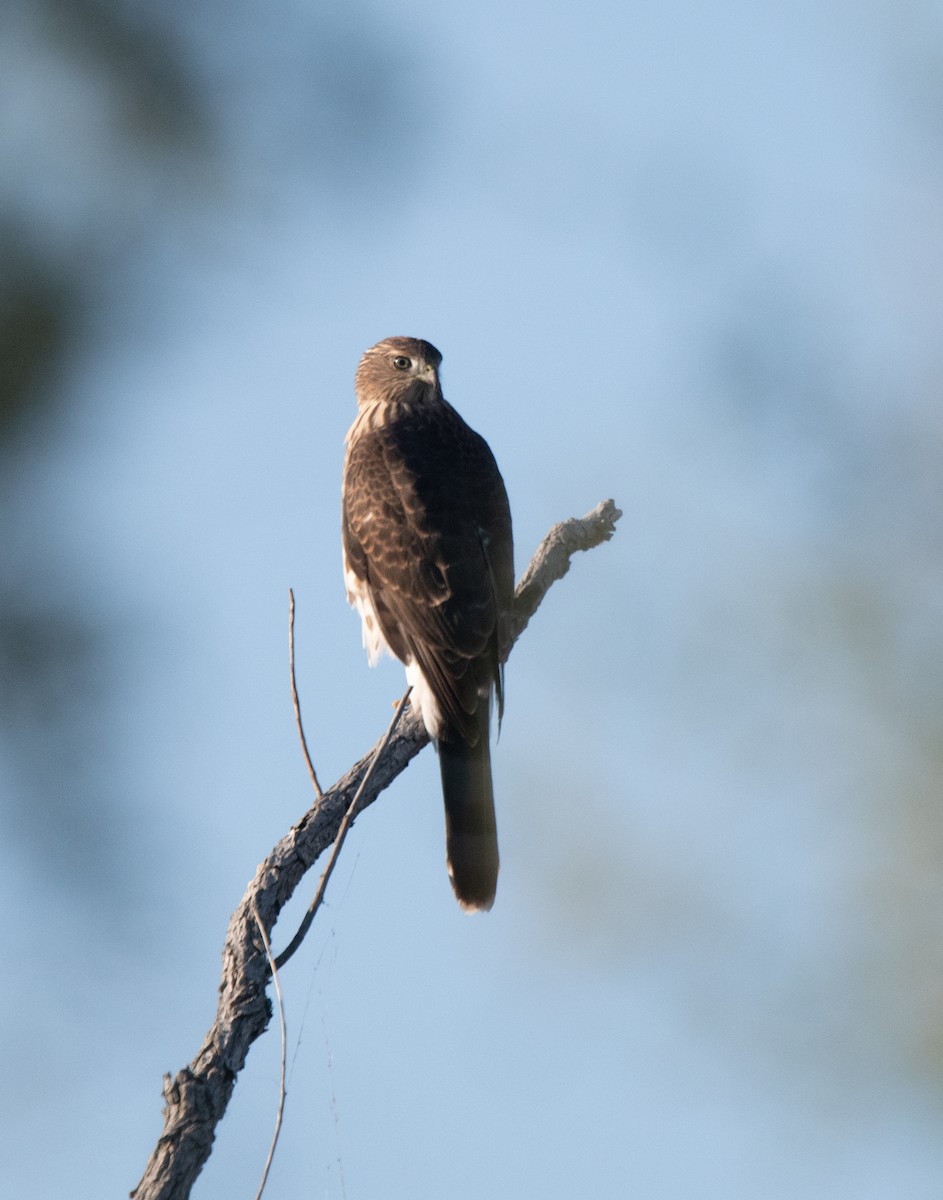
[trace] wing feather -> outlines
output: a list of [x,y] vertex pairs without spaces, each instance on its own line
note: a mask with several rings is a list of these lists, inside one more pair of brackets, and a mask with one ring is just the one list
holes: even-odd
[[450,727],[472,745],[477,738],[474,717],[482,698],[496,688],[500,712],[504,702],[500,666],[507,654],[513,590],[513,567],[510,516],[503,481],[488,446],[444,400],[431,412],[413,412],[375,427],[365,427],[348,443],[342,525],[347,568],[367,587],[387,644],[403,662],[417,661]]

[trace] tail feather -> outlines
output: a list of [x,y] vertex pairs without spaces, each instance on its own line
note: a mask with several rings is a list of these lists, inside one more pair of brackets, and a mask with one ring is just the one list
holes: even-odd
[[488,705],[482,704],[483,719],[477,744],[470,746],[460,739],[441,740],[438,745],[445,811],[448,867],[454,891],[461,906],[469,911],[486,911],[492,907],[495,896],[499,863],[488,734]]

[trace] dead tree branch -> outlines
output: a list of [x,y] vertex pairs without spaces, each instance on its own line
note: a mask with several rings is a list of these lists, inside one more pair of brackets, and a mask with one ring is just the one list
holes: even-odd
[[259,1187],[256,1196],[256,1200],[261,1200],[265,1188],[280,1134],[287,1094],[286,1081],[287,1055],[287,1025],[277,966],[274,960],[268,936],[254,904],[253,915],[262,940],[267,960],[272,977],[278,1008],[281,1042],[280,1077],[279,1098],[273,1135]]
[[385,736],[381,741],[341,822],[326,865],[314,897],[296,934],[274,962],[274,968],[279,969],[284,966],[303,941],[323,900],[328,882],[348,831],[360,809],[362,795],[403,714],[412,689],[410,685],[398,703],[395,714]]
[[[216,1127],[226,1111],[238,1073],[244,1065],[250,1045],[265,1031],[273,1011],[265,990],[271,974],[256,917],[269,933],[305,873],[334,841],[349,806],[376,755],[377,761],[359,802],[358,812],[368,807],[428,743],[427,733],[413,710],[409,708],[381,756],[375,746],[323,795],[261,863],[243,898],[231,918],[223,951],[223,967],[216,1018],[194,1060],[175,1075],[164,1076],[164,1127],[139,1184],[131,1194],[133,1200],[188,1200],[192,1185],[210,1155]],[[540,545],[515,592],[514,639],[531,619],[549,588],[569,570],[570,557],[578,550],[588,550],[611,538],[621,513],[609,499],[581,519],[571,519],[553,527]]]

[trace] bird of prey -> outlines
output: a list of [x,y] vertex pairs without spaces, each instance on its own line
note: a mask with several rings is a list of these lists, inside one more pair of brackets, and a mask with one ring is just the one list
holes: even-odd
[[360,612],[364,643],[372,664],[385,649],[404,662],[413,704],[438,749],[445,807],[448,868],[456,898],[467,911],[490,910],[496,891],[498,855],[489,745],[490,711],[496,697],[499,724],[503,710],[503,665],[510,649],[514,581],[511,518],[504,484],[489,446],[443,397],[438,372],[442,354],[427,341],[392,336],[364,352],[356,373],[358,414],[346,438],[342,509],[344,568],[348,601]]

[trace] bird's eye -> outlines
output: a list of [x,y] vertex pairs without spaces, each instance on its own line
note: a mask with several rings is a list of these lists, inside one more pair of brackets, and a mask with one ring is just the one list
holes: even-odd
[[412,366],[412,362],[410,358],[405,356],[397,356],[392,359],[393,367],[398,370],[407,370]]

